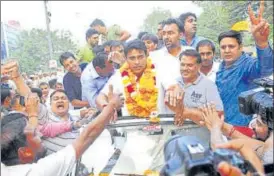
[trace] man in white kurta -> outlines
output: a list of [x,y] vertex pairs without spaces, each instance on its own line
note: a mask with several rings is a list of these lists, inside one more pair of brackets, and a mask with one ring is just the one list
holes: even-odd
[[[145,45],[142,41],[138,40],[134,40],[126,46],[126,55],[127,59],[126,61],[129,65],[129,69],[132,69],[132,72],[139,72],[139,78],[142,77],[145,68],[146,68],[148,60],[152,60],[152,65],[153,63],[155,67],[156,87],[158,89],[157,108],[157,112],[160,114],[170,114],[172,113],[165,104],[164,99],[165,91],[171,86],[176,84],[176,76],[180,75],[178,62],[173,58],[168,58],[168,56],[162,56],[158,55],[159,56],[158,61],[155,57],[152,59],[148,57]],[[113,93],[122,93],[124,97],[126,97],[125,90],[125,86],[123,82],[122,76],[120,71],[117,71],[108,81],[107,83],[101,91],[100,95],[97,99],[97,101],[99,108],[102,107],[104,103],[107,103],[106,96],[108,95],[109,85],[113,85]],[[122,109],[122,115],[126,116],[133,115],[128,112],[126,104]],[[136,83],[136,92],[138,93],[139,82],[138,81],[138,76],[135,75]],[[132,59],[130,57],[136,57]],[[162,59],[161,57],[166,57]]]

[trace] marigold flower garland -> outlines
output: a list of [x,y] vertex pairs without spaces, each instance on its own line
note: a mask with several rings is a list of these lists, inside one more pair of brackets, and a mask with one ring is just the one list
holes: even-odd
[[151,113],[157,111],[157,106],[158,90],[156,86],[156,76],[155,67],[152,63],[150,58],[148,58],[147,61],[147,66],[142,75],[139,82],[139,89],[137,89],[136,77],[132,71],[130,69],[128,64],[126,63],[120,68],[120,72],[122,76],[123,86],[124,84],[125,98],[125,103],[128,111],[130,115],[134,116],[143,117],[145,118],[150,116]]

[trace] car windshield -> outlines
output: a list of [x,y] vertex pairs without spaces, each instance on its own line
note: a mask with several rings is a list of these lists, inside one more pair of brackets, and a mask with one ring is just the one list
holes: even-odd
[[138,119],[130,117],[121,118],[114,124],[110,124],[104,131],[82,156],[81,163],[84,164],[90,174],[98,175],[104,173],[112,175],[143,175],[146,170],[156,171],[160,172],[164,165],[165,165],[164,150],[165,143],[174,135],[191,136],[196,136],[201,140],[201,144],[205,147],[208,147],[209,143],[209,132],[206,128],[198,126],[191,121],[186,121],[182,127],[174,126],[173,117],[162,116],[159,124],[151,124],[147,119]]

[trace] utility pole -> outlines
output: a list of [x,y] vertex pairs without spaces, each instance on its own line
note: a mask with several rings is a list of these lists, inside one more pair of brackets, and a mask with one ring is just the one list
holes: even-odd
[[[48,18],[52,15],[51,14],[48,10],[48,6],[47,5],[48,1],[46,0],[44,0],[44,7],[45,11],[46,23],[47,31],[48,37],[47,35],[48,40],[49,52],[50,56],[50,60],[53,59],[53,50],[51,37],[50,28],[49,22],[50,24],[50,18]],[[47,62],[46,64],[48,64]]]

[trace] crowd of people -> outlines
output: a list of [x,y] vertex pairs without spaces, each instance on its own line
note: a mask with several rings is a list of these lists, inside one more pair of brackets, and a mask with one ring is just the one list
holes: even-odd
[[[140,32],[137,38],[129,41],[131,34],[116,24],[107,29],[103,21],[95,18],[86,32],[86,45],[79,49],[76,54],[65,51],[60,56],[59,60],[65,72],[61,69],[55,72],[32,75],[28,75],[19,71],[19,64],[15,61],[11,61],[1,66],[1,175],[12,175],[65,175],[70,173],[76,162],[86,150],[102,132],[108,123],[116,121],[118,116],[133,116],[137,118],[149,118],[158,114],[174,114],[174,125],[182,126],[187,118],[199,125],[207,127],[211,134],[211,145],[213,150],[220,147],[239,150],[243,157],[251,162],[260,175],[264,174],[263,164],[273,163],[273,129],[263,122],[259,115],[255,116],[249,116],[242,114],[239,110],[238,96],[243,92],[255,88],[252,80],[273,75],[273,51],[268,41],[270,29],[268,23],[263,17],[263,0],[256,17],[249,6],[249,14],[251,25],[251,30],[256,48],[257,59],[242,51],[244,45],[242,35],[239,31],[228,30],[219,34],[218,40],[221,62],[216,59],[216,44],[204,36],[197,36],[197,16],[191,12],[181,14],[178,18],[167,18],[158,24],[156,35],[144,31]],[[219,164],[219,172],[223,175],[241,175],[240,170],[224,162]],[[223,135],[230,139],[226,144],[223,140]],[[84,131],[80,134],[79,129],[85,125]]]

